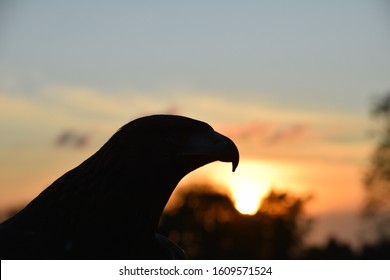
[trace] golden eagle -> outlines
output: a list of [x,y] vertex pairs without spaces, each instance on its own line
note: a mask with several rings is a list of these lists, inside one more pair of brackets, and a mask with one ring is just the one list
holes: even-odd
[[0,259],[148,259],[183,258],[185,255],[177,245],[160,235],[156,234],[156,229],[163,210],[171,194],[179,182],[185,175],[202,166],[214,161],[232,162],[233,172],[239,163],[239,153],[235,144],[228,138],[216,132],[206,123],[186,117],[170,115],[152,115],[131,121],[120,129],[93,155],[75,168],[69,171],[55,181],[23,209],[13,217],[0,224]]

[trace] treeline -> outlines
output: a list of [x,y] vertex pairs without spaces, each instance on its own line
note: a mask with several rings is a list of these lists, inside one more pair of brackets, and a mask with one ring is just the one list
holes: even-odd
[[[390,240],[384,236],[377,243],[364,245],[360,251],[356,252],[349,245],[331,237],[323,247],[306,247],[304,241],[312,226],[314,220],[304,214],[305,205],[308,199],[295,196],[285,192],[278,192],[272,191],[264,198],[258,211],[255,215],[244,215],[237,211],[229,197],[218,193],[190,191],[182,196],[182,203],[173,210],[163,213],[158,232],[166,236],[185,250],[189,259],[320,259],[324,260],[333,259],[390,259]],[[19,209],[11,209],[6,212],[0,213],[3,220],[17,213]],[[213,189],[208,186],[190,187],[187,189]]]
[[254,216],[240,214],[235,208],[232,201],[225,195],[215,193],[199,192],[190,192],[184,195],[182,205],[172,212],[164,214],[159,227],[159,232],[167,236],[185,250],[190,259],[390,259],[390,240],[383,239],[374,244],[363,246],[361,251],[357,252],[352,250],[350,246],[341,242],[331,237],[324,247],[305,247],[304,240],[310,230],[313,220],[304,215],[304,207],[307,200],[284,193],[271,192],[263,200],[259,210]]

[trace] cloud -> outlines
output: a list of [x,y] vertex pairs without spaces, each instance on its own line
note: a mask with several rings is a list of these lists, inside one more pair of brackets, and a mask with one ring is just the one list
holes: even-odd
[[311,119],[304,119],[297,121],[287,122],[288,120],[264,119],[249,122],[221,125],[214,128],[233,139],[237,145],[243,158],[259,159],[266,160],[280,160],[284,161],[297,160],[305,162],[321,161],[340,162],[347,162],[354,164],[361,165],[365,163],[369,156],[372,148],[372,144],[368,137],[364,137],[365,133],[362,123],[357,122],[353,123],[342,119],[338,122],[329,121],[328,123],[314,121]]
[[297,142],[315,138],[316,132],[311,125],[303,123],[298,123],[284,124],[269,120],[270,121],[263,121],[256,121],[238,125],[233,125],[221,126],[220,129],[233,138],[238,139],[241,141],[262,144],[276,144],[288,142]]
[[296,123],[315,124],[343,123],[353,125],[362,119],[353,115],[340,113],[336,114],[323,111],[316,111],[299,108],[288,108],[256,98],[252,100],[241,100],[239,94],[226,96],[226,93],[214,91],[198,91],[186,89],[152,92],[146,92],[129,89],[125,91],[110,92],[90,87],[82,87],[60,86],[48,86],[33,96],[19,96],[0,92],[0,118],[24,119],[24,121],[45,124],[57,124],[63,122],[81,124],[85,122],[101,122],[100,126],[109,123],[120,123],[142,115],[161,113],[181,114],[206,121],[214,126],[231,124],[247,126],[248,122],[257,130],[262,130],[261,126],[268,125],[268,123],[280,125],[284,124],[288,125]]
[[71,130],[65,130],[59,134],[54,141],[54,145],[57,147],[66,147],[79,148],[83,148],[88,147],[91,141],[91,134],[89,133],[81,133]]
[[55,140],[54,142],[55,146],[64,146],[68,144],[72,139],[74,134],[73,131],[69,130],[65,130],[67,131],[62,132]]
[[[220,92],[196,91],[187,89],[163,92],[142,92],[133,90],[111,93],[92,88],[61,86],[43,88],[40,94],[32,96],[19,96],[0,92],[0,124],[7,129],[5,133],[9,139],[7,143],[14,143],[12,138],[34,130],[34,135],[51,142],[55,139],[59,144],[64,143],[69,144],[72,138],[72,146],[86,147],[91,143],[91,135],[85,135],[78,131],[94,131],[94,139],[100,144],[105,142],[109,136],[121,126],[132,119],[145,115],[160,113],[179,114],[206,121],[216,129],[229,136],[240,144],[242,150],[247,150],[249,154],[273,153],[279,155],[305,153],[310,149],[329,150],[333,147],[337,149],[350,148],[351,141],[359,138],[364,142],[361,136],[364,132],[365,122],[361,116],[343,113],[326,112],[287,108],[264,102],[259,99],[249,100],[242,100],[237,97],[227,96]],[[71,126],[73,133],[62,131],[59,136],[52,133]],[[324,144],[328,145],[326,149],[322,148]],[[27,138],[31,140],[31,132]]]
[[276,129],[273,133],[266,141],[271,144],[290,142],[304,141],[309,140],[313,140],[314,138],[315,133],[313,129],[310,125],[301,123],[295,123],[297,124],[292,124],[288,126],[277,129]]

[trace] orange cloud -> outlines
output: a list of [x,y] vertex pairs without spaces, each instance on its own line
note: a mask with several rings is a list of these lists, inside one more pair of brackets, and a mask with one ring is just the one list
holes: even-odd
[[285,124],[274,121],[256,121],[250,123],[235,125],[227,125],[219,127],[222,131],[238,141],[246,143],[253,143],[261,145],[277,144],[310,140],[317,138],[318,136],[316,131],[313,126],[302,122],[298,123]]
[[309,125],[301,123],[296,123],[298,124],[292,124],[288,126],[275,130],[273,134],[266,141],[272,144],[283,142],[300,141],[301,141],[312,138],[313,134],[313,130]]

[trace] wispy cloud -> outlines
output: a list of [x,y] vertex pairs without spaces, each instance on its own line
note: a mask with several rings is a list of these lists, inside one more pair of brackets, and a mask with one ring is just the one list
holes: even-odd
[[[58,145],[63,145],[84,147],[91,142],[91,135],[82,131],[94,131],[94,138],[101,139],[95,142],[101,143],[122,125],[130,120],[143,115],[159,113],[181,114],[206,121],[216,129],[230,136],[240,144],[243,155],[257,156],[267,154],[282,156],[301,155],[312,156],[338,154],[349,154],[368,142],[363,138],[365,123],[361,116],[342,113],[301,110],[282,107],[259,100],[247,101],[232,97],[223,97],[221,92],[198,92],[186,89],[154,95],[132,90],[110,94],[104,91],[91,88],[60,86],[53,86],[43,89],[41,93],[33,97],[19,96],[4,93],[0,94],[0,123],[5,127],[13,125],[12,131],[19,130],[26,133],[32,129],[38,129],[42,137],[55,138]],[[55,135],[59,130],[61,135]],[[362,156],[359,152],[356,157]]]
[[57,147],[65,147],[80,148],[84,148],[90,145],[92,134],[90,133],[82,133],[72,130],[68,129],[70,130],[65,130],[62,132],[56,137],[54,141],[54,145]]
[[269,144],[279,144],[289,142],[294,142],[312,140],[316,138],[316,132],[311,125],[303,123],[298,123],[284,124],[273,121],[257,121],[244,124],[221,126],[221,129],[233,137],[242,141],[266,145]]
[[267,139],[272,145],[274,143],[287,142],[302,141],[310,139],[313,139],[313,130],[309,125],[301,123],[296,123],[298,124],[293,124],[286,127],[283,127],[275,131],[272,136]]

